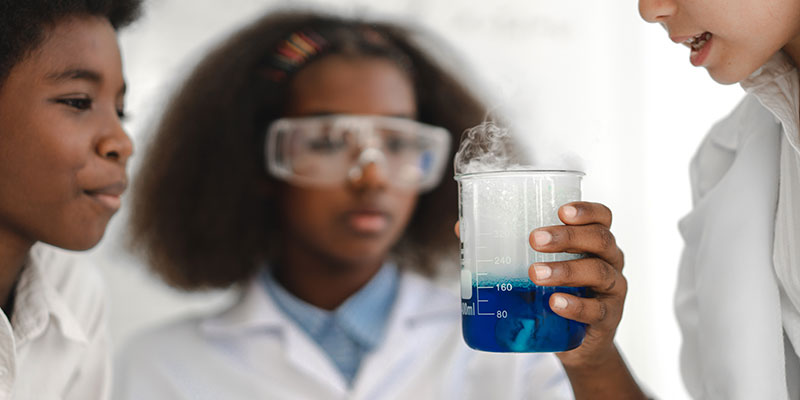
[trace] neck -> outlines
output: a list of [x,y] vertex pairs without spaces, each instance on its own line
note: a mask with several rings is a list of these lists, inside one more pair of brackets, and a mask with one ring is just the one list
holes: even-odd
[[360,262],[356,264],[344,262],[289,245],[284,252],[275,272],[276,278],[287,290],[306,302],[320,308],[327,310],[334,310],[346,300],[364,286],[377,272],[383,264],[383,259]]
[[797,36],[789,42],[783,47],[784,52],[790,57],[796,66],[800,67],[800,36]]
[[34,242],[25,240],[16,235],[4,230],[0,230],[0,306],[7,316],[11,316],[13,300],[12,302],[12,295],[17,281],[21,273],[29,251]]

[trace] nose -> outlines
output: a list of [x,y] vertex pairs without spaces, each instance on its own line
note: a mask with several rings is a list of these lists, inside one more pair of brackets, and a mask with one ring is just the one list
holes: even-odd
[[351,172],[349,182],[354,189],[361,190],[377,190],[386,188],[387,184],[388,184],[386,175],[381,165],[376,162],[370,162],[354,168]]
[[103,158],[120,164],[124,166],[129,158],[133,153],[133,144],[130,138],[122,127],[118,118],[114,118],[111,126],[107,132],[101,137],[96,146],[96,153]]
[[645,21],[653,23],[658,22],[662,22],[676,13],[677,5],[674,0],[639,0],[639,12],[641,16]]

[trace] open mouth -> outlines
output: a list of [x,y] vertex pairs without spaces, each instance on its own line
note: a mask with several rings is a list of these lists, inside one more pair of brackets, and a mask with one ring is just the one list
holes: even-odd
[[690,47],[692,52],[699,52],[707,42],[711,39],[712,35],[710,32],[704,32],[682,42],[686,45]]

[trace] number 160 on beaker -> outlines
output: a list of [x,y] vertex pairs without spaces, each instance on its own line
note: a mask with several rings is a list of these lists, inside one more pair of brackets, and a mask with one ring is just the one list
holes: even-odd
[[572,349],[580,345],[585,335],[585,324],[558,316],[549,308],[549,297],[557,291],[585,297],[586,288],[558,287],[546,287],[535,285],[528,276],[528,269],[534,262],[551,262],[580,258],[579,254],[559,253],[538,253],[531,248],[528,239],[531,231],[539,227],[562,224],[557,215],[560,205],[580,200],[582,172],[573,171],[511,170],[461,174],[455,177],[459,184],[459,209],[461,252],[461,303],[463,336],[467,344],[474,349],[495,352],[554,352]]

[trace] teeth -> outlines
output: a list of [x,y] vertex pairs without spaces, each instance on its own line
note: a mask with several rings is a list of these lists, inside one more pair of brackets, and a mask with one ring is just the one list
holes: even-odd
[[708,32],[703,33],[699,34],[690,39],[686,40],[684,43],[690,47],[691,47],[693,51],[699,51],[705,44],[711,38],[712,34]]

